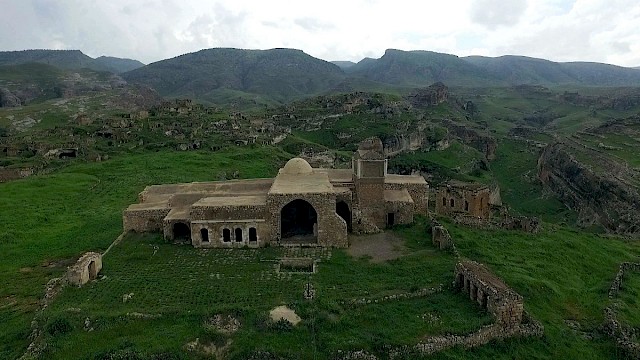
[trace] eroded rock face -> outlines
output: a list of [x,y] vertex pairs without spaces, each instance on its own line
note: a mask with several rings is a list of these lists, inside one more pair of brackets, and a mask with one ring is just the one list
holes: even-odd
[[5,88],[0,88],[0,107],[16,107],[21,106],[21,102],[19,98],[7,89]]
[[442,82],[438,82],[426,88],[420,89],[415,93],[408,96],[408,99],[412,106],[420,108],[428,107],[432,106],[436,106],[448,100],[448,88]]
[[594,172],[574,158],[563,143],[555,143],[546,147],[538,160],[538,176],[542,183],[553,191],[565,205],[577,211],[579,215],[579,225],[588,226],[598,223],[611,232],[621,234],[640,234],[640,197],[638,189],[612,176],[601,175]]
[[479,131],[454,122],[450,120],[444,120],[443,124],[449,131],[453,135],[461,139],[463,143],[472,147],[483,153],[488,160],[492,160],[496,158],[497,143],[496,139],[488,135],[483,134]]

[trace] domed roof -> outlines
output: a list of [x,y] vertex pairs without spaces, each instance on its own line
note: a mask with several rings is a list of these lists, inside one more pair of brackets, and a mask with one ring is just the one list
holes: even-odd
[[281,170],[281,174],[297,175],[306,174],[310,174],[314,171],[307,161],[301,158],[291,158]]

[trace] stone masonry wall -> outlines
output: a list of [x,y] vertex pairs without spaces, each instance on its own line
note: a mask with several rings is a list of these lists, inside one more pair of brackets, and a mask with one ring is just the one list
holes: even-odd
[[446,215],[454,213],[464,213],[481,218],[488,218],[490,215],[490,204],[489,206],[490,194],[489,189],[473,190],[459,188],[455,187],[444,186],[439,188],[435,199],[436,205],[436,213]]
[[141,210],[125,210],[123,213],[123,227],[124,231],[146,232],[163,231],[163,220],[167,215],[171,209],[167,208],[165,209]]
[[344,248],[348,247],[347,232],[347,223],[336,212],[336,203],[335,194],[329,193],[319,193],[315,194],[270,194],[267,199],[267,210],[265,215],[267,228],[269,233],[268,238],[279,242],[281,238],[281,212],[283,207],[294,200],[300,199],[308,202],[316,210],[318,222],[317,227],[318,231],[317,240],[317,244],[321,246],[330,246]]
[[414,213],[417,215],[421,215],[428,216],[429,186],[425,184],[407,184],[385,183],[384,188],[386,190],[396,190],[407,189],[413,201]]
[[505,285],[483,265],[469,260],[462,260],[456,264],[455,277],[455,284],[458,289],[462,289],[463,293],[468,293],[471,300],[476,301],[496,317],[496,323],[504,327],[510,327],[518,325],[522,322],[524,308],[522,297],[509,288]]
[[67,275],[67,280],[74,285],[80,286],[85,284],[91,280],[96,279],[98,274],[102,268],[102,255],[94,252],[88,252],[79,258],[75,265],[68,268]]
[[[234,248],[251,247],[249,248],[263,247],[271,241],[268,237],[269,232],[263,219],[248,219],[250,220],[238,221],[229,220],[227,221],[192,221],[191,226],[191,230],[192,246],[199,248]],[[207,230],[208,237],[208,241],[203,241],[202,230]],[[241,238],[239,242],[236,236],[236,231],[240,229]],[[225,239],[225,229],[229,237]],[[254,230],[255,232],[255,237],[251,237]]]

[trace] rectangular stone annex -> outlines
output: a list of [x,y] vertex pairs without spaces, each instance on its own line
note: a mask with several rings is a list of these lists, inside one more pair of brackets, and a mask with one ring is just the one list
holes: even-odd
[[332,169],[312,168],[303,158],[290,159],[274,179],[256,179],[147,186],[139,195],[139,202],[128,207],[123,214],[124,231],[147,232],[162,232],[166,240],[188,243],[198,248],[235,247],[261,247],[267,245],[300,245],[334,247],[348,247],[347,232],[372,233],[393,225],[411,223],[415,214],[426,215],[428,203],[428,184],[421,175],[387,175],[387,160],[383,154],[382,142],[377,138],[369,138],[361,143],[353,157],[351,169]]

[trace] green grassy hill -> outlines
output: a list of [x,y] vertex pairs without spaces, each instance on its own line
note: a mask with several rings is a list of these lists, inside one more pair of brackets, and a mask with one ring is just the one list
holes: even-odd
[[155,88],[162,96],[179,97],[191,96],[212,103],[223,103],[229,99],[221,99],[220,94],[226,91],[232,91],[246,94],[246,96],[263,97],[282,102],[319,93],[332,88],[344,78],[342,71],[338,66],[312,57],[299,50],[289,49],[251,50],[216,48],[183,55],[151,64],[123,75],[127,81],[145,84]]

